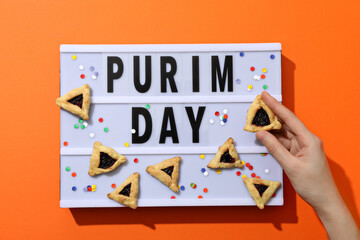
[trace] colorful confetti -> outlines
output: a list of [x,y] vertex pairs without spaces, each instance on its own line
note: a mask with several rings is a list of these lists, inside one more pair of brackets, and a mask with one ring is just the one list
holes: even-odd
[[244,52],[240,52],[240,57],[244,57]]
[[241,80],[240,79],[236,79],[236,84],[240,84],[241,82]]
[[72,177],[76,177],[77,173],[76,175],[76,172],[74,172],[70,175],[72,175]]
[[89,135],[92,139],[93,137],[94,139],[95,135],[94,133],[90,133]]
[[265,169],[264,171],[267,175],[270,171],[269,169]]
[[182,186],[179,188],[183,191],[186,189],[184,188],[186,187]]
[[146,109],[150,109],[150,105],[148,104],[146,104],[145,107]]
[[208,176],[210,174],[206,171],[202,174],[204,174],[204,176]]
[[205,167],[204,169],[203,167],[201,170],[202,173],[205,173],[206,171]]
[[217,169],[216,173],[219,174],[221,174],[221,170],[219,169]]
[[77,59],[77,56],[76,55],[72,55],[72,59],[75,60]]
[[79,125],[78,124],[74,124],[74,128],[77,129],[79,128]]
[[79,69],[82,70],[84,70],[84,66],[83,65],[79,65]]
[[202,153],[200,156],[201,159],[204,159],[205,157],[204,153],[203,155]]
[[111,186],[113,189],[116,188],[116,184],[114,183],[112,184],[111,185]]
[[99,122],[102,123],[104,121],[103,118],[99,118]]
[[209,120],[210,124],[214,124],[215,122],[215,120],[213,119],[211,119]]
[[138,158],[135,158],[134,161],[134,163],[138,163],[139,159],[138,161]]
[[104,130],[104,132],[108,132],[109,130],[109,128],[105,127]]
[[82,73],[80,76],[81,79],[84,79],[85,77],[84,73],[83,75]]
[[65,169],[66,171],[70,171],[71,169],[68,165]]
[[241,174],[240,170],[239,172],[238,170],[236,173],[237,176],[240,176]]
[[255,71],[255,67],[252,66],[250,69],[251,71]]
[[203,190],[204,193],[207,193],[208,191],[207,187],[206,189],[205,187]]
[[129,143],[127,141],[124,145],[125,147],[129,147]]
[[270,57],[271,59],[275,59],[275,55],[271,54]]
[[64,146],[68,146],[68,142],[66,141],[64,142],[63,143]]
[[76,191],[77,190],[76,186],[73,186],[72,189],[72,191]]

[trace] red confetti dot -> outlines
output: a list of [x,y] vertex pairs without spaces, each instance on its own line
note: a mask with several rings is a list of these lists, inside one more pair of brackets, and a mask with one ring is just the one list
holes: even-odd
[[261,79],[265,79],[265,75],[263,73],[261,76]]
[[116,188],[116,184],[113,183],[111,186],[112,188]]
[[223,119],[227,119],[228,117],[228,115],[226,113],[223,117],[225,118]]
[[260,176],[257,176],[255,177],[260,179]]
[[175,196],[171,196],[171,199],[175,199]]
[[208,191],[207,187],[206,189],[205,187],[203,190],[204,193],[207,193]]
[[202,199],[203,198],[200,194],[198,197],[198,199]]
[[255,67],[252,66],[250,69],[251,71],[255,71]]
[[135,163],[138,163],[138,159],[136,157],[134,160]]
[[64,146],[68,146],[68,142],[65,141],[63,144]]
[[219,112],[217,110],[215,113],[215,116],[219,116]]
[[239,172],[238,170],[236,173],[237,176],[240,176],[241,174],[240,170]]
[[79,76],[83,79],[86,77],[84,76],[86,75],[82,74]]
[[251,174],[252,177],[256,177],[256,174],[254,173]]
[[72,175],[72,177],[76,177],[76,172],[73,172]]
[[276,197],[276,193],[274,193],[272,197]]
[[99,118],[99,122],[103,122],[103,118]]
[[196,183],[193,188],[196,189],[197,187]]
[[246,167],[250,167],[251,166],[250,163],[246,163],[245,165]]
[[253,166],[250,165],[249,168],[249,170],[253,170]]
[[86,189],[90,192],[93,190],[91,189],[93,188],[89,187]]

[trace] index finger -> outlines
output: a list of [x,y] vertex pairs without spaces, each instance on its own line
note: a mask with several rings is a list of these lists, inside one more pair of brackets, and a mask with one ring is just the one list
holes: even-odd
[[301,120],[297,118],[297,116],[283,105],[281,104],[274,98],[268,93],[264,90],[261,95],[263,100],[265,103],[275,114],[277,116],[284,122],[295,135],[300,136],[307,137],[311,135],[311,133],[301,121]]

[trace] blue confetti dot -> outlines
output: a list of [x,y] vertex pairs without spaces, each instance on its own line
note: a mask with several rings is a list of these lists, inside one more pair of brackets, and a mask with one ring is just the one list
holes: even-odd
[[182,186],[179,188],[183,191],[186,189],[184,188],[186,187]]
[[90,188],[92,187],[89,185],[88,184],[87,188],[91,187]]
[[92,65],[90,68],[91,73],[93,70],[94,72],[94,67]]
[[244,56],[244,52],[240,52],[240,56],[243,57]]
[[236,79],[236,83],[239,84],[241,83],[241,80],[240,79]]
[[201,171],[203,173],[207,170],[204,168],[202,168]]
[[270,57],[271,59],[275,59],[275,55],[271,54]]
[[98,72],[94,72],[94,74],[97,78],[99,74]]
[[227,122],[227,119],[225,119],[221,120],[225,123]]
[[83,190],[85,192],[87,192],[87,187],[84,187]]
[[76,191],[77,189],[74,185],[72,188],[73,191]]

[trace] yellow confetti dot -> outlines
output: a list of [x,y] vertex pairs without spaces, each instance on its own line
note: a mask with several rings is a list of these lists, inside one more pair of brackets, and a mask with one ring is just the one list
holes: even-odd
[[242,175],[242,178],[246,178],[247,176],[246,175]]
[[127,142],[123,145],[125,145],[125,147],[129,147],[129,143]]
[[178,185],[179,190],[180,189],[180,185]]
[[96,185],[92,185],[92,187],[91,187],[93,192],[97,191],[96,190]]
[[75,60],[77,59],[77,56],[76,55],[72,55],[72,59]]
[[203,155],[202,153],[200,156],[201,159],[204,159],[205,157],[204,153]]
[[268,69],[264,68],[263,67],[262,72],[266,73],[268,71],[266,70]]
[[243,161],[240,162],[242,163],[240,164],[245,165],[245,162]]
[[252,85],[248,85],[248,89],[253,89],[253,86]]
[[217,172],[217,174],[221,174],[221,170],[219,169],[215,172]]

